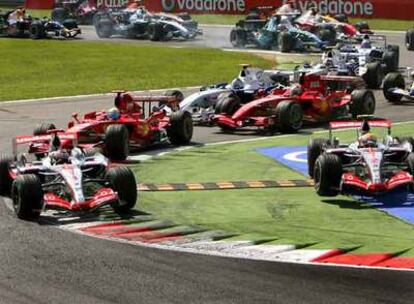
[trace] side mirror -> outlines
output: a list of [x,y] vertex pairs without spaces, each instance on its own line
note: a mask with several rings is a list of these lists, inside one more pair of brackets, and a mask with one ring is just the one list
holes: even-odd
[[72,121],[71,120],[68,124],[68,128],[72,128],[74,126],[74,122]]

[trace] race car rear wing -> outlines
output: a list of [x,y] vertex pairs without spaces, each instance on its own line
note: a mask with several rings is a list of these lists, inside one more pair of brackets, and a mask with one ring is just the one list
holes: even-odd
[[[365,121],[333,121],[329,123],[329,128],[333,130],[336,129],[360,128],[361,128],[364,122]],[[392,125],[392,122],[388,120],[368,120],[369,126],[371,127],[388,128],[390,129]]]
[[[39,144],[46,144],[50,143],[52,139],[55,135],[51,134],[44,134],[46,135],[28,136],[18,136],[14,138],[13,137],[12,143],[13,155],[17,157],[17,150],[18,146],[28,144],[26,145]],[[60,140],[71,140],[74,144],[75,147],[76,145],[77,138],[75,134],[70,134],[62,133],[58,135]]]

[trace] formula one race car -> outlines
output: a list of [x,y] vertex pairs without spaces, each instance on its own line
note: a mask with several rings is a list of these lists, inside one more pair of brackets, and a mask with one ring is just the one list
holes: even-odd
[[[399,103],[404,100],[414,101],[414,82],[407,91],[405,81],[405,80],[402,74],[398,73],[388,73],[384,80],[383,87],[383,93],[385,98],[390,102],[395,103]],[[413,77],[413,75],[410,76]]]
[[[126,212],[135,206],[137,199],[137,186],[135,178],[131,170],[126,167],[110,167],[106,158],[101,154],[76,147],[70,151],[60,148],[60,141],[76,141],[76,136],[65,134],[59,134],[59,130],[51,130],[56,133],[38,136],[20,136],[14,139],[13,144],[15,153],[13,157],[0,155],[0,195],[11,195],[14,210],[17,216],[22,219],[37,219],[44,209],[54,209],[74,212],[93,211],[103,206],[110,205],[118,212]],[[45,153],[43,159],[28,153],[16,154],[17,147],[24,144],[32,146],[46,142],[50,142],[51,150]]]
[[[125,160],[132,149],[141,149],[152,145],[169,143],[176,145],[184,145],[190,143],[193,132],[193,125],[190,113],[182,111],[176,111],[180,100],[175,96],[182,96],[181,92],[177,91],[166,92],[168,96],[134,96],[122,91],[117,93],[115,100],[115,107],[107,111],[97,111],[85,114],[83,119],[78,118],[77,113],[73,113],[73,120],[68,124],[68,128],[63,135],[74,135],[78,146],[84,149],[95,148],[100,148],[110,160]],[[35,128],[34,135],[41,135],[54,128],[51,124],[43,123]],[[48,142],[32,146],[32,153],[40,154],[49,150]],[[62,148],[71,149],[73,144],[71,140],[62,140]]]
[[230,36],[230,41],[234,47],[241,48],[251,45],[263,49],[275,49],[284,52],[298,51],[315,50],[319,51],[324,49],[328,42],[327,41],[323,41],[317,36],[310,32],[302,30],[292,25],[292,24],[287,16],[273,16],[266,20],[240,20],[231,31]]
[[55,7],[51,13],[52,20],[62,23],[68,19],[75,19],[80,24],[92,24],[94,16],[97,13],[96,2],[92,0],[71,0],[67,1],[57,0],[55,2]]
[[[329,139],[313,139],[308,146],[308,169],[315,182],[315,190],[319,196],[335,196],[339,194],[354,195],[360,194],[373,196],[383,194],[398,189],[412,190],[413,184],[414,167],[413,138],[391,138],[391,122],[386,120],[363,120],[365,121],[331,122]],[[332,134],[332,130],[350,128],[357,129],[357,140],[351,144],[341,144]],[[386,128],[386,133],[382,142],[378,141],[377,137],[371,128]]]
[[295,25],[304,30],[309,31],[317,35],[324,41],[329,41],[332,45],[346,37],[353,37],[359,35],[363,33],[368,34],[372,34],[367,23],[365,22],[360,22],[355,25],[348,23],[348,18],[344,15],[337,15],[334,17],[327,15],[319,15],[316,11],[311,9],[307,11],[299,17],[294,20]]
[[70,19],[64,20],[62,24],[56,21],[52,21],[46,18],[40,19],[35,19],[28,17],[21,21],[11,24],[8,22],[8,16],[13,12],[8,12],[4,14],[0,14],[0,36],[23,38],[44,39],[42,38],[54,37],[73,38],[82,33],[77,24],[76,21]]
[[[385,74],[390,72],[397,71],[399,67],[399,47],[395,45],[387,45],[385,36],[381,35],[364,35],[364,38],[360,45],[346,44],[339,48],[339,50],[334,49],[325,53],[323,57],[323,61],[327,66],[337,68],[343,75],[358,76],[362,77],[367,85],[369,89],[376,89],[380,87],[383,81]],[[383,41],[384,45],[380,46],[376,46],[371,43],[372,40]]]
[[98,12],[94,19],[94,23],[97,34],[100,38],[108,38],[114,35],[120,35],[129,38],[147,38],[153,41],[157,41],[168,40],[173,38],[186,39],[194,39],[197,35],[201,35],[202,31],[198,27],[198,23],[192,20],[189,15],[171,15],[163,13],[151,14],[143,8],[139,8],[133,10],[129,9],[117,10],[110,10],[106,12]]
[[289,86],[280,85],[267,96],[260,98],[241,106],[237,96],[229,96],[219,102],[216,106],[216,114],[213,121],[226,132],[250,126],[271,130],[278,129],[283,132],[297,132],[302,126],[304,120],[316,122],[326,121],[341,117],[356,116],[364,114],[373,114],[375,110],[375,99],[372,91],[361,89],[352,90],[348,89],[336,89],[340,87],[347,87],[337,83],[347,83],[353,88],[358,88],[360,81],[358,77],[309,74],[304,73],[300,76],[299,83]]
[[187,111],[191,113],[194,123],[207,125],[211,124],[215,111],[216,105],[219,99],[229,95],[236,95],[242,104],[249,102],[259,97],[267,94],[278,84],[282,84],[287,85],[289,81],[289,77],[291,73],[286,73],[282,71],[268,70],[263,70],[259,68],[250,67],[250,65],[244,64],[238,76],[230,84],[224,83],[201,88],[200,91],[189,96],[180,102],[180,111]]

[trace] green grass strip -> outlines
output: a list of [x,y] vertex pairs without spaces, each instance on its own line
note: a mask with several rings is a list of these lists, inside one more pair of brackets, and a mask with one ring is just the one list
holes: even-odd
[[[162,218],[167,218],[178,224],[187,225],[197,225],[215,230],[221,230],[239,235],[237,239],[276,239],[273,244],[314,244],[312,248],[339,248],[360,247],[356,252],[380,252],[389,251],[394,252],[414,247],[414,227],[374,208],[367,204],[356,202],[350,198],[341,196],[331,199],[319,198],[312,188],[272,189],[213,191],[163,192],[142,193],[138,208]],[[274,137],[254,142],[228,144],[191,149],[187,151],[169,154],[138,165],[134,167],[140,182],[149,183],[224,181],[266,179],[301,179],[303,176],[256,152],[256,147],[291,146],[306,145],[310,137],[324,137],[328,134],[303,134],[284,137]],[[411,135],[414,124],[402,124],[394,127],[394,133],[400,135]],[[355,133],[351,131],[337,134],[343,140],[349,142],[355,138]],[[405,255],[414,257],[414,250],[409,250]]]
[[139,90],[158,88],[181,87],[211,84],[224,81],[230,81],[239,71],[239,64],[247,62],[259,67],[268,68],[272,67],[273,63],[250,54],[224,52],[220,50],[197,48],[173,48],[162,46],[106,43],[100,42],[80,43],[76,41],[39,40],[23,39],[5,39],[0,39],[0,65],[3,71],[0,75],[0,100],[5,100],[98,93],[102,93],[116,89]]

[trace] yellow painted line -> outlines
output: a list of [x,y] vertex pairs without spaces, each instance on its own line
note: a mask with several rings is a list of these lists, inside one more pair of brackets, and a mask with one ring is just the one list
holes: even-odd
[[235,185],[233,183],[229,182],[220,182],[215,184],[221,189],[228,189],[235,188]]
[[158,190],[161,191],[171,191],[176,189],[171,185],[169,184],[159,184],[161,185],[157,185]]
[[277,183],[278,183],[280,187],[295,187],[296,185],[297,184],[292,181],[287,180],[283,180],[281,181],[277,181]]
[[138,190],[143,191],[149,191],[149,187],[148,189],[147,185],[143,184],[139,184],[138,186]]
[[250,186],[248,187],[255,188],[262,188],[266,187],[264,183],[259,181],[251,181],[246,183]]
[[202,184],[198,183],[187,183],[186,185],[189,190],[204,190],[204,186]]

